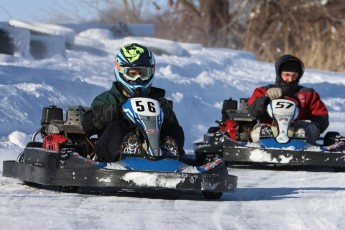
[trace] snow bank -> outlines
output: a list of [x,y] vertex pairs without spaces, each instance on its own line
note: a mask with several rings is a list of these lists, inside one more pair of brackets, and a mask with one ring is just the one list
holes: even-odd
[[16,20],[13,19],[8,21],[9,25],[18,28],[26,29],[30,31],[34,34],[52,35],[64,37],[66,46],[66,48],[71,49],[73,49],[74,43],[75,34],[74,30],[71,29],[63,26],[38,22],[32,22]]
[[0,23],[0,28],[8,32],[9,36],[12,38],[14,46],[15,46],[14,55],[16,56],[20,56],[24,57],[31,58],[30,49],[30,32],[27,30],[15,28],[10,26],[6,23]]

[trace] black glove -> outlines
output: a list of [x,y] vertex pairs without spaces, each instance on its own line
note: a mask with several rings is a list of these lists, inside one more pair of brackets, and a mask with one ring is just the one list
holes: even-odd
[[102,105],[96,106],[92,108],[93,116],[93,123],[96,128],[101,129],[105,128],[111,121],[114,121],[118,119],[122,114],[121,106],[116,104],[105,104],[107,105]]

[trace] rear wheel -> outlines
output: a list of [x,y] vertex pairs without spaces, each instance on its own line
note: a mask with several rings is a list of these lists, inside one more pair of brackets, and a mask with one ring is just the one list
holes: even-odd
[[213,200],[218,199],[220,199],[223,194],[222,192],[215,192],[203,191],[202,193],[205,199]]
[[26,146],[27,147],[43,148],[42,147],[42,142],[28,142]]
[[335,170],[333,171],[338,172],[345,172],[345,167],[337,166],[332,168]]
[[210,127],[207,132],[207,133],[212,134],[210,133],[214,133],[218,131],[219,131],[219,127],[218,126],[216,127],[215,125],[214,127]]
[[37,188],[42,188],[42,186],[43,185],[39,184],[33,182],[25,181],[23,183],[28,186],[30,187]]

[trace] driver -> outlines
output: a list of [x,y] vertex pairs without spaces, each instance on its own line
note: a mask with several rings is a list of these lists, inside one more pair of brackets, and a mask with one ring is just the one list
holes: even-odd
[[82,123],[82,126],[87,135],[91,136],[97,134],[99,138],[94,150],[97,160],[108,162],[112,162],[118,159],[120,152],[128,154],[139,154],[143,153],[142,144],[138,136],[130,131],[131,123],[123,117],[121,104],[131,97],[146,97],[158,100],[163,110],[164,118],[160,134],[162,145],[162,150],[174,155],[183,154],[184,136],[184,132],[177,119],[171,105],[165,97],[165,90],[160,88],[151,87],[155,72],[155,59],[152,52],[148,48],[135,43],[122,46],[115,57],[114,64],[115,81],[110,90],[102,93],[95,98],[91,105],[91,109],[85,113]]
[[[266,110],[267,106],[271,100],[280,98],[285,96],[296,101],[300,107],[298,116],[294,124],[295,135],[300,135],[298,131],[302,131],[307,139],[308,142],[315,144],[321,133],[325,131],[329,124],[329,120],[328,111],[325,105],[320,98],[319,94],[313,89],[304,87],[298,84],[304,73],[304,63],[298,58],[291,55],[282,55],[277,59],[275,64],[276,76],[276,83],[261,87],[255,89],[252,96],[248,101],[248,105],[249,113],[258,119],[260,124],[253,129],[260,133],[264,129],[273,125],[273,121],[269,116]],[[258,140],[257,135],[252,135],[253,142]]]

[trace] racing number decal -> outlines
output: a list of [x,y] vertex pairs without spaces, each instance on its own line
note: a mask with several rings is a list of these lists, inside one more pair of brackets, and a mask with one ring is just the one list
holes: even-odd
[[146,116],[155,116],[159,115],[160,111],[160,107],[158,101],[148,98],[132,98],[131,101],[132,107],[136,113]]
[[296,114],[295,111],[298,110],[298,109],[293,101],[285,99],[275,99],[277,100],[273,100],[271,106],[268,107],[268,113],[272,115],[270,116],[277,115],[285,115],[283,116],[298,114],[298,111]]
[[150,102],[148,102],[148,108],[150,112],[155,113],[156,111],[156,109],[154,103]]
[[[135,103],[137,107],[136,108],[137,111],[140,112],[144,112],[145,110],[145,106],[143,105],[143,101],[136,101]],[[147,101],[147,108],[150,112],[155,113],[156,111],[155,104],[153,102],[149,101]]]
[[283,108],[288,109],[294,105],[295,104],[288,102],[284,101],[280,101],[276,103],[275,108],[276,109],[278,109]]
[[137,101],[135,102],[136,106],[136,110],[139,112],[143,112],[145,109],[143,105],[142,104],[141,105],[142,101]]

